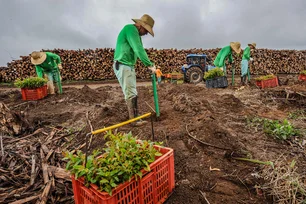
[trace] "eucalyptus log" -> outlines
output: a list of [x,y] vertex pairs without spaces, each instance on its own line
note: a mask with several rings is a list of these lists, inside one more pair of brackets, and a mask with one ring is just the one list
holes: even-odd
[[[113,64],[114,49],[110,48],[97,48],[95,49],[71,50],[58,49],[41,51],[49,51],[58,54],[62,60],[63,68],[61,71],[62,80],[107,80],[116,79],[112,66]],[[281,73],[286,74],[296,74],[305,69],[306,63],[306,50],[283,50],[257,49],[252,54],[253,62],[250,62],[251,73],[257,75],[271,73],[277,74]],[[189,54],[207,54],[213,61],[221,48],[211,49],[186,49],[182,50],[174,49],[158,49],[150,48],[146,50],[150,60],[161,67],[163,73],[179,72],[182,65],[186,63],[186,56]],[[18,78],[23,79],[30,76],[36,76],[35,67],[31,64],[29,56],[21,56],[19,60],[14,60],[8,63],[6,67],[0,67],[0,82],[13,82]],[[135,68],[136,68],[137,79],[150,79],[150,73],[139,60],[138,59]],[[234,65],[236,74],[240,74],[241,53],[238,57],[234,54]],[[231,71],[232,65],[227,65],[229,74]]]

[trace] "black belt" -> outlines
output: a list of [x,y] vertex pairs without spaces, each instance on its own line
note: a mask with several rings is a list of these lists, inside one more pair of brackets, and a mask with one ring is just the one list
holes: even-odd
[[118,72],[119,68],[119,65],[123,63],[118,62],[120,61],[115,61],[115,68]]
[[[125,64],[118,61],[115,61],[115,66],[116,70],[119,70],[119,65],[125,65]],[[127,66],[129,66],[128,64]]]

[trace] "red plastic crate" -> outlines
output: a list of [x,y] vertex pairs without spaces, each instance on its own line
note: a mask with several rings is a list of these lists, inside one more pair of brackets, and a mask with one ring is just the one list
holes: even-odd
[[302,74],[300,74],[298,78],[298,80],[305,81],[306,81],[306,75]]
[[112,197],[107,192],[103,192],[99,191],[97,186],[92,184],[87,188],[84,184],[84,179],[80,177],[77,181],[72,175],[72,183],[74,194],[74,199],[76,204],[145,204],[160,204],[164,202],[170,195],[175,187],[174,164],[174,156],[173,149],[157,146],[153,146],[160,151],[163,155],[159,157],[156,157],[156,159],[150,166],[151,171],[149,172],[142,171],[144,176],[136,181],[134,176],[131,181],[128,181],[116,187],[112,192]]
[[48,93],[47,92],[47,85],[46,85],[42,86],[43,87],[33,89],[21,88],[22,95],[22,99],[25,100],[38,100],[43,98],[46,97]]
[[276,76],[275,78],[266,80],[258,81],[256,81],[256,85],[261,88],[268,88],[275,87],[279,85],[278,83],[278,79]]

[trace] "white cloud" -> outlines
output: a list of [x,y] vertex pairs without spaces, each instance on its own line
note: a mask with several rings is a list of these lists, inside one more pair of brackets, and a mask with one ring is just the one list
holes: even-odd
[[146,47],[163,48],[208,48],[223,47],[231,41],[240,41],[244,48],[248,42],[256,42],[258,47],[278,49],[306,49],[306,28],[305,24],[306,14],[306,0],[300,0],[204,0],[123,0],[30,0],[24,1],[16,0],[2,0],[0,7],[1,30],[0,37],[0,65],[4,65],[11,60],[10,54],[17,59],[21,55],[27,55],[34,50],[59,48],[68,49],[107,47],[115,47],[117,35],[125,24],[132,23],[132,18],[139,18],[146,12],[155,19],[155,37],[145,36],[142,41]]

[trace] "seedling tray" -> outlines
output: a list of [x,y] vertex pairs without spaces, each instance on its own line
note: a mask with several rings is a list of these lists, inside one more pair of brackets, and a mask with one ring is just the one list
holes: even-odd
[[223,77],[217,77],[213,79],[208,79],[205,81],[207,89],[208,88],[224,88],[228,87],[228,83],[227,78],[226,76],[221,76]]

